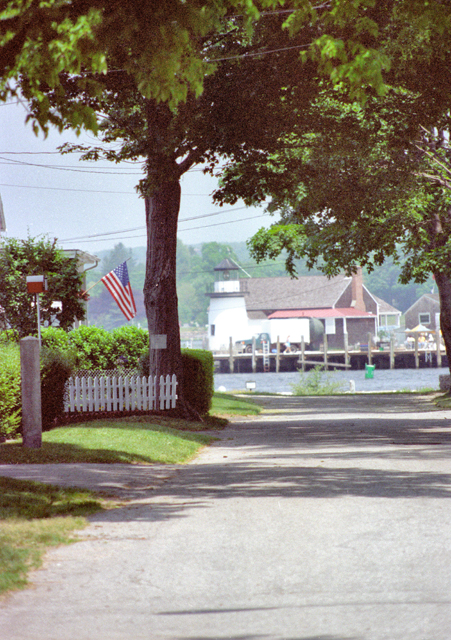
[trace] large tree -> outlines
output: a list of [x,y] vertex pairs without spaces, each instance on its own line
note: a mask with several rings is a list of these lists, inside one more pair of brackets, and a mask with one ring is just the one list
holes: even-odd
[[[180,369],[180,347],[175,280],[176,233],[180,199],[180,176],[196,164],[204,163],[211,171],[226,158],[235,163],[257,164],[280,149],[281,142],[294,130],[299,117],[319,93],[319,77],[328,77],[337,88],[346,83],[353,97],[363,98],[368,91],[385,91],[381,73],[389,66],[387,54],[378,48],[378,33],[395,7],[406,2],[362,0],[338,0],[316,5],[307,0],[250,2],[246,0],[195,2],[169,0],[160,3],[106,2],[45,2],[45,8],[64,11],[40,22],[52,26],[44,33],[33,34],[34,22],[23,21],[27,8],[35,10],[40,3],[29,0],[10,0],[7,18],[19,21],[2,43],[16,51],[2,77],[17,77],[17,86],[29,101],[32,115],[42,127],[48,123],[93,126],[87,114],[100,114],[99,142],[109,145],[86,150],[85,158],[94,160],[102,156],[114,161],[142,159],[145,175],[138,188],[144,199],[148,234],[148,247],[144,295],[150,335],[166,334],[168,349],[151,351],[151,368],[154,373],[177,373]],[[67,65],[54,65],[54,46],[69,52]],[[78,40],[73,31],[74,23],[86,29],[86,36]],[[154,70],[166,73],[166,80],[155,80]],[[422,9],[420,0],[409,3],[413,9]],[[70,9],[77,12],[75,18],[63,12]],[[275,10],[258,13],[257,8]],[[168,39],[159,35],[169,33]]]
[[[97,129],[97,122],[92,109],[80,102],[66,103],[61,73],[76,75],[78,87],[98,96],[103,90],[102,75],[121,71],[131,77],[142,95],[173,106],[187,99],[190,92],[197,96],[202,92],[204,79],[218,71],[217,54],[221,50],[206,52],[205,44],[209,42],[212,34],[222,32],[228,20],[239,20],[247,37],[259,18],[275,12],[288,16],[287,27],[292,33],[310,24],[310,40],[305,42],[303,54],[315,59],[322,70],[328,74],[333,72],[336,82],[345,77],[359,93],[362,85],[382,86],[381,70],[386,64],[386,59],[368,46],[368,37],[377,28],[368,15],[374,0],[335,0],[317,5],[309,0],[170,0],[45,0],[6,0],[0,9],[0,101],[16,96],[37,102],[32,116],[35,127],[47,128],[50,123],[61,128],[68,122],[75,128]],[[60,97],[60,109],[56,111],[50,107],[47,97],[49,87]],[[338,29],[335,35],[330,33],[331,25]]]
[[[50,87],[59,97],[62,106],[64,102],[64,85],[61,81],[61,72],[78,75],[77,83],[80,88],[88,86],[91,93],[99,95],[103,90],[103,84],[95,74],[103,75],[120,69],[132,78],[142,95],[174,105],[186,99],[189,89],[197,95],[201,92],[204,77],[215,70],[215,66],[202,55],[203,37],[217,29],[225,15],[236,12],[242,15],[248,28],[259,12],[252,0],[144,0],[45,0],[6,0],[0,10],[0,99],[5,100],[17,96],[37,101],[33,117],[36,126],[46,128],[50,123],[62,127],[68,122],[74,127],[96,129],[97,125],[94,112],[81,102],[68,103],[57,112],[51,110],[46,95]],[[275,0],[264,0],[258,5],[271,7],[280,3]]]
[[[90,76],[96,88],[72,74],[59,74],[59,88],[45,92],[46,103],[55,119],[76,112],[79,104],[99,115],[99,144],[85,151],[84,159],[96,160],[101,156],[113,161],[142,160],[145,172],[138,189],[144,200],[148,235],[148,246],[144,296],[150,335],[167,335],[167,349],[151,351],[151,371],[156,374],[180,373],[180,343],[177,307],[175,262],[177,225],[180,201],[180,177],[196,164],[205,163],[211,170],[226,157],[238,161],[244,158],[257,160],[262,152],[276,152],[282,133],[292,130],[298,111],[306,108],[318,91],[317,75],[321,71],[332,73],[344,67],[360,88],[369,66],[371,83],[380,87],[382,56],[357,43],[348,46],[365,28],[349,26],[346,43],[340,40],[344,15],[333,16],[328,6],[314,16],[309,2],[299,2],[305,10],[300,16],[290,11],[289,18],[297,17],[302,25],[286,23],[286,13],[275,12],[263,16],[250,35],[243,16],[232,16],[225,20],[220,30],[211,33],[202,40],[202,54],[205,59],[215,60],[216,72],[204,77],[201,96],[189,91],[185,101],[175,106],[144,95],[135,77],[125,69],[116,54],[109,59],[108,73]],[[342,42],[340,60],[326,69],[324,65],[338,50]],[[32,113],[40,117],[42,101],[31,98]],[[299,51],[311,51],[311,59],[301,60]],[[324,48],[322,60],[312,60]],[[357,69],[352,76],[353,63]]]

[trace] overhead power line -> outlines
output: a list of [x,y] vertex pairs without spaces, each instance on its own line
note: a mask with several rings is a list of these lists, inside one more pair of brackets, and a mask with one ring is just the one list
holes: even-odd
[[[49,187],[41,186],[23,185],[0,183],[0,186],[5,187],[17,188],[36,189],[77,192],[103,193],[110,194],[120,194],[133,195],[136,197],[137,194],[136,191],[117,191],[109,190],[87,189],[80,189],[60,187]],[[211,194],[202,194],[182,193],[182,196],[211,197]]]
[[[238,222],[247,221],[267,216],[269,214],[261,214],[259,215],[238,219],[198,226],[186,229],[179,229],[179,233],[187,232],[199,229],[202,229],[215,226],[219,226],[227,224],[234,224]],[[111,237],[106,238],[105,236],[110,234],[97,234],[94,236],[89,236],[81,238],[58,240],[62,243],[71,243],[83,241],[85,243],[111,241]],[[138,235],[130,236],[120,236],[117,240],[123,241],[138,238],[142,238],[146,236],[145,232]],[[115,235],[134,231],[132,229],[124,232],[110,232]],[[135,230],[144,229],[146,227],[139,227]],[[179,222],[187,221],[186,219]],[[217,214],[209,214],[213,216]]]
[[48,165],[28,162],[0,157],[0,164],[9,164],[25,166],[32,166],[42,168],[81,173],[115,175],[113,174],[122,175],[142,175],[143,172],[121,171],[107,171],[108,167],[102,167],[103,170],[96,170],[89,168],[84,168],[66,167],[59,165]]
[[[62,242],[69,242],[101,237],[106,236],[115,235],[132,232],[137,230],[146,229],[145,225],[142,226],[110,232],[81,236],[65,239],[59,240]],[[239,207],[234,209],[224,210],[187,218],[180,219],[179,223],[202,219],[218,215],[225,213],[231,213],[235,211],[246,209],[248,207]]]

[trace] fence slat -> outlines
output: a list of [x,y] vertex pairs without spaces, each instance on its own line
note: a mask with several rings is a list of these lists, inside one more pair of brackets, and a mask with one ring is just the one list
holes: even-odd
[[87,410],[87,404],[86,399],[87,401],[86,394],[86,380],[84,377],[81,381],[81,391],[80,396],[81,408],[82,412]]
[[100,383],[99,379],[96,375],[94,378],[93,393],[93,397],[94,411],[99,411],[100,409],[101,402],[100,401]]
[[111,377],[106,377],[105,380],[105,410],[107,411],[111,411],[111,381],[112,381]]
[[176,407],[177,395],[177,379],[175,374],[173,374],[171,380],[171,408],[175,408]]
[[75,397],[74,402],[75,406],[75,410],[82,410],[82,407],[80,403],[81,391],[81,380],[78,378],[76,378],[75,383]]
[[124,407],[126,411],[128,411],[130,406],[130,377],[131,376],[127,375],[124,378]]
[[148,379],[149,389],[149,410],[154,410],[155,406],[155,381],[153,377],[149,375]]

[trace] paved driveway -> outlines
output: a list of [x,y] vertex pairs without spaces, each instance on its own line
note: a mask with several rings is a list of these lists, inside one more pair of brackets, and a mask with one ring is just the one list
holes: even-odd
[[[409,396],[381,395],[326,398],[262,398],[266,414],[232,425],[220,435],[222,439],[189,465],[166,469],[153,485],[151,468],[135,467],[128,502],[123,508],[95,515],[77,544],[50,551],[44,568],[32,574],[32,586],[1,601],[0,636],[8,640],[160,640],[217,640],[450,640],[451,630],[451,412],[434,411],[426,400]],[[112,479],[119,493],[128,489],[122,471]],[[102,468],[103,485],[108,485],[108,469]],[[21,469],[16,466],[14,473],[21,478]]]

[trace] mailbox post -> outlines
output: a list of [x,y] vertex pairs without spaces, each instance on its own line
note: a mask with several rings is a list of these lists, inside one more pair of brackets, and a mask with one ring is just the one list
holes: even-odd
[[35,295],[37,314],[38,335],[39,345],[39,349],[41,346],[41,330],[40,313],[39,294],[42,293],[48,289],[47,280],[44,275],[39,275],[35,276],[27,276],[26,280],[27,284],[27,293]]

